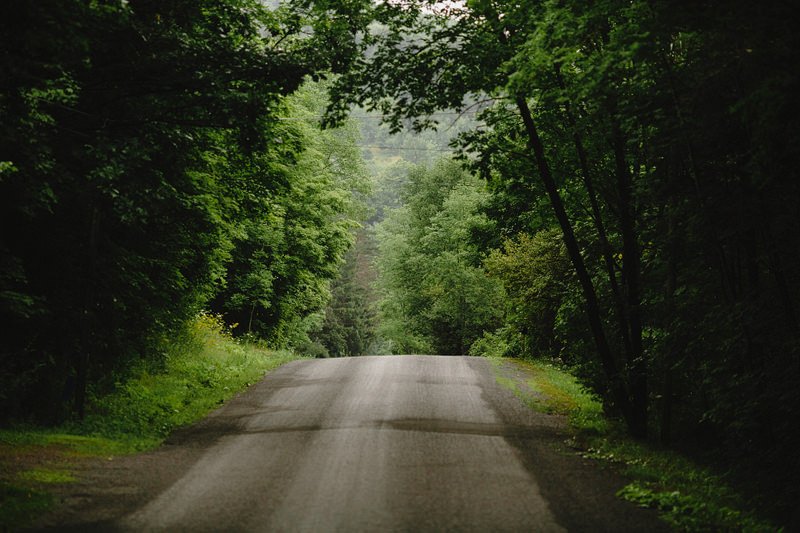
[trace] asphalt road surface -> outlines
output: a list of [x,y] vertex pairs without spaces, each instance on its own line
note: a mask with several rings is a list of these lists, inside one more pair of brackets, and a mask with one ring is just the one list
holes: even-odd
[[86,529],[148,531],[652,531],[666,528],[653,514],[617,499],[614,494],[625,482],[615,474],[565,449],[563,420],[531,411],[496,381],[493,367],[486,359],[463,357],[394,356],[298,361],[284,366],[195,426],[177,433],[162,449],[140,458],[110,466],[97,482],[116,489],[117,493],[93,499],[90,494],[72,506],[71,514],[44,525]]

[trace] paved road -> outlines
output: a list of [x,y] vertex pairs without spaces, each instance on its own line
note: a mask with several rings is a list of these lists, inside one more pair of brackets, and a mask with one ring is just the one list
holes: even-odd
[[490,362],[466,357],[396,356],[300,361],[285,366],[199,424],[176,435],[150,468],[169,470],[169,456],[182,448],[194,449],[194,456],[174,468],[180,471],[162,492],[125,516],[103,525],[123,530],[250,531],[591,531],[652,530],[664,527],[653,515],[614,498],[622,480],[563,449],[564,435],[556,418],[531,412],[496,382]]

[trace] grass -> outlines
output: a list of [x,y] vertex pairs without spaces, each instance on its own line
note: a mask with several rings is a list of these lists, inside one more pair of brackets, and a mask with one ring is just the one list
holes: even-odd
[[72,468],[82,457],[115,454],[128,449],[125,444],[106,438],[66,434],[57,429],[48,429],[27,427],[0,431],[0,531],[12,530],[20,528],[51,508],[56,501],[51,492],[55,486],[76,481]]
[[567,372],[547,362],[510,359],[492,359],[497,367],[508,361],[523,369],[528,377],[524,388],[513,380],[498,374],[497,378],[500,385],[509,388],[528,405],[537,411],[567,416],[573,433],[570,445],[583,456],[617,466],[630,481],[617,495],[642,507],[658,509],[661,517],[676,529],[683,531],[743,531],[748,532],[781,531],[747,506],[747,502],[726,483],[724,477],[672,450],[665,449],[652,443],[637,441],[628,437],[618,423],[605,417],[600,401],[580,385],[574,377]]
[[21,471],[17,478],[24,481],[31,481],[41,483],[57,484],[66,483],[70,483],[76,481],[75,477],[69,470],[63,469],[37,468]]
[[36,517],[50,509],[54,503],[54,499],[52,495],[45,491],[38,489],[17,486],[4,482],[0,482],[0,513],[0,531],[12,531],[29,522]]
[[517,365],[524,367],[532,378],[527,381],[528,387],[535,393],[532,407],[537,410],[553,414],[568,415],[571,426],[585,435],[606,434],[609,430],[609,422],[604,415],[602,407],[596,396],[588,391],[570,374],[549,363],[524,361],[514,361]]
[[267,350],[252,344],[238,343],[229,336],[217,317],[201,316],[192,326],[188,341],[175,348],[167,358],[165,371],[153,373],[144,368],[137,373],[137,377],[119,384],[115,393],[97,400],[92,411],[80,425],[79,431],[105,436],[128,443],[132,449],[148,449],[161,442],[172,430],[201,418],[239,391],[260,380],[266,372],[297,358],[292,352]]
[[55,486],[76,481],[74,467],[81,459],[127,454],[154,448],[174,429],[198,420],[238,392],[261,379],[266,372],[299,357],[291,352],[270,350],[251,344],[240,343],[232,339],[218,318],[204,315],[192,323],[188,335],[171,346],[163,369],[157,372],[142,367],[128,380],[118,383],[113,393],[91,399],[86,419],[53,428],[22,426],[0,430],[0,531],[20,529],[51,508],[56,503],[51,493]]

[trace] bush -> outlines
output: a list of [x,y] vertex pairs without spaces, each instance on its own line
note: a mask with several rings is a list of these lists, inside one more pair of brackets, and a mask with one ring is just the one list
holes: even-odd
[[506,328],[502,328],[494,332],[486,332],[472,344],[469,350],[469,355],[473,356],[496,357],[503,357],[510,356],[512,352],[510,343],[507,341],[507,337],[515,334]]

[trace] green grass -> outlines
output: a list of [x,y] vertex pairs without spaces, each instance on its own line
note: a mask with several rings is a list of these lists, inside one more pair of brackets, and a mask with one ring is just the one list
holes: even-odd
[[570,443],[582,456],[615,465],[630,481],[617,495],[640,506],[657,509],[661,517],[675,528],[682,531],[745,531],[749,532],[780,531],[775,526],[760,518],[741,496],[731,489],[722,476],[676,452],[645,442],[637,441],[628,437],[618,422],[605,418],[600,401],[580,385],[571,374],[547,362],[509,359],[492,359],[497,367],[505,361],[521,367],[530,378],[526,383],[531,392],[526,391],[511,379],[498,375],[498,383],[511,389],[533,409],[542,412],[564,415],[568,417],[573,436]]
[[37,489],[17,486],[0,480],[0,531],[9,531],[17,529],[21,526],[28,523],[54,506],[54,497],[45,491]]
[[63,469],[35,468],[18,473],[18,479],[25,481],[31,481],[46,484],[51,484],[70,483],[76,481],[75,477],[69,470]]
[[569,417],[571,426],[585,435],[596,434],[603,434],[609,432],[609,424],[603,413],[602,406],[597,397],[588,391],[570,374],[549,363],[543,362],[515,361],[515,363],[525,368],[532,377],[527,382],[528,387],[537,394],[532,406],[539,411],[555,414],[565,415]]
[[133,377],[118,384],[111,394],[92,398],[85,419],[55,428],[44,428],[24,426],[0,430],[0,531],[19,529],[52,507],[54,499],[48,491],[48,486],[75,482],[74,463],[84,457],[106,457],[151,449],[159,445],[172,430],[198,420],[240,391],[261,379],[266,372],[299,357],[291,352],[270,350],[251,344],[240,343],[232,339],[218,318],[204,315],[191,324],[187,337],[171,346],[163,369],[159,372],[149,371],[144,367],[133,373]]
[[116,392],[95,401],[92,410],[77,430],[126,442],[134,449],[147,449],[157,444],[174,429],[201,418],[238,392],[261,379],[266,372],[299,357],[288,351],[268,350],[255,345],[234,342],[216,318],[203,315],[192,327],[190,341],[174,350],[167,357],[165,371],[156,373],[141,369],[137,377],[119,385]]
[[16,448],[47,447],[56,449],[64,455],[69,456],[92,456],[119,455],[133,452],[141,449],[142,444],[135,439],[124,438],[118,439],[94,435],[84,435],[65,432],[71,430],[81,430],[76,424],[65,427],[57,428],[42,428],[25,426],[0,431],[0,444]]

